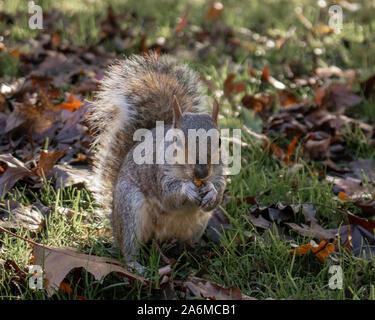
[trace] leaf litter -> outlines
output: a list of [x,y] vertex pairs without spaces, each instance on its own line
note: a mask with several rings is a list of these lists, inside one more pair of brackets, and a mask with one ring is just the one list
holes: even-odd
[[[223,3],[211,1],[205,16],[211,27],[205,26],[190,30],[189,5],[185,10],[172,36],[163,42],[149,43],[147,36],[119,26],[121,19],[132,19],[130,14],[117,15],[109,6],[106,18],[100,22],[99,45],[83,48],[63,41],[53,22],[63,17],[62,13],[54,10],[45,13],[46,31],[31,42],[32,50],[26,53],[10,47],[3,46],[21,65],[22,77],[8,80],[0,85],[0,197],[7,196],[18,183],[34,189],[42,188],[42,177],[55,180],[55,189],[90,184],[92,157],[89,147],[93,137],[86,120],[89,115],[89,107],[84,98],[98,89],[98,81],[103,77],[102,70],[117,55],[105,51],[102,43],[110,41],[117,52],[132,49],[146,53],[153,49],[160,53],[177,53],[178,44],[186,42],[199,44],[191,52],[199,59],[204,59],[213,47],[221,42],[225,44],[227,55],[232,56],[242,46],[254,52],[254,46],[242,40],[251,34],[250,30],[234,31],[223,23],[222,18],[225,9]],[[296,148],[301,147],[303,159],[321,162],[328,171],[323,177],[333,183],[333,190],[345,206],[352,204],[360,209],[365,219],[348,212],[346,224],[337,229],[325,229],[318,222],[314,208],[311,204],[296,205],[277,203],[266,207],[259,204],[260,195],[236,200],[253,207],[245,215],[260,232],[271,230],[276,224],[278,232],[291,241],[298,235],[313,240],[291,251],[296,254],[312,253],[323,263],[337,248],[338,242],[356,256],[368,258],[374,253],[374,229],[373,220],[375,204],[371,187],[374,183],[374,164],[368,159],[353,159],[342,157],[348,144],[342,130],[348,128],[353,131],[356,126],[374,144],[374,128],[364,121],[348,117],[346,110],[361,103],[361,95],[351,89],[358,75],[356,70],[343,70],[335,66],[315,68],[313,74],[303,75],[303,68],[296,63],[286,63],[283,67],[296,86],[311,86],[315,94],[313,100],[297,97],[286,82],[278,80],[268,64],[261,70],[249,69],[249,79],[259,80],[263,89],[273,87],[277,94],[264,90],[250,94],[247,90],[247,80],[237,80],[237,74],[229,73],[221,88],[202,75],[200,80],[214,93],[221,89],[233,107],[236,96],[241,96],[242,107],[256,112],[263,121],[262,134],[245,128],[247,132],[257,139],[282,166],[296,167],[295,158]],[[76,252],[73,248],[60,248],[35,246],[35,259],[45,262],[48,294],[59,288],[70,293],[69,286],[62,281],[72,268],[86,267],[98,280],[114,270],[144,283],[145,279],[132,275],[115,261]],[[225,288],[211,281],[197,277],[191,277],[183,283],[171,278],[171,265],[166,265],[159,270],[163,284],[172,298],[175,286],[183,287],[187,295],[209,299],[247,299],[236,287]],[[40,203],[25,206],[14,200],[9,200],[1,206],[0,225],[13,229],[24,228],[38,233],[51,210]],[[209,239],[219,244],[222,232],[231,228],[228,217],[219,208],[213,215],[206,233]],[[297,13],[299,20],[314,35],[326,36],[332,32],[326,25],[313,26],[302,13]],[[373,96],[375,79],[374,75],[359,83],[365,98]],[[25,273],[14,261],[1,261],[4,268],[13,270],[19,279],[25,278]],[[272,39],[279,50],[287,42],[289,37]],[[281,136],[289,139],[288,145],[280,145],[274,140]],[[297,219],[300,212],[304,218],[303,222]],[[331,80],[337,78],[343,80],[344,84]]]

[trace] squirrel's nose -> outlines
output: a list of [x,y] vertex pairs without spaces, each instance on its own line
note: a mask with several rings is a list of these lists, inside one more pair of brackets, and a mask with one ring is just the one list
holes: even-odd
[[208,174],[208,170],[207,165],[197,164],[194,169],[194,177],[198,179],[202,179],[206,178]]

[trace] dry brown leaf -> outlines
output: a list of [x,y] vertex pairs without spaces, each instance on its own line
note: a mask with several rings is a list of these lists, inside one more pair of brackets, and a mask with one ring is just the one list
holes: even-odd
[[338,84],[333,86],[325,89],[324,96],[321,103],[329,109],[327,110],[335,111],[341,113],[345,112],[345,108],[351,106],[359,104],[361,102],[361,98],[357,95],[351,92],[350,88],[344,85]]
[[92,172],[91,167],[85,165],[73,166],[66,164],[58,164],[53,167],[53,169],[49,172],[48,177],[52,177],[55,176],[56,178],[55,188],[57,189],[62,187],[63,188],[76,185],[86,184],[86,186],[89,186],[91,182],[91,178]]
[[281,105],[284,106],[292,105],[298,103],[298,99],[297,99],[296,95],[291,92],[284,90],[278,92],[278,95],[280,102]]
[[51,170],[54,166],[56,161],[66,153],[66,148],[65,150],[57,151],[58,152],[41,151],[40,158],[38,162],[36,174],[40,176],[47,175]]
[[306,237],[313,237],[320,240],[328,240],[335,239],[336,235],[336,230],[326,229],[320,226],[317,222],[313,221],[312,221],[310,226],[305,224],[301,224],[301,226],[298,225],[294,223],[290,223],[286,222],[284,223],[294,230],[298,232],[302,235]]
[[235,77],[235,75],[230,73],[224,83],[224,95],[228,98],[230,98],[231,97],[233,93],[238,93],[245,90],[245,84],[241,82],[238,82],[234,83],[233,81]]
[[375,230],[375,220],[370,219],[366,219],[360,218],[348,212],[347,214],[349,221],[349,223],[355,225],[359,225],[361,226],[368,231],[373,234]]
[[262,94],[250,95],[245,95],[242,99],[241,101],[244,106],[249,109],[257,111],[260,115],[262,115],[266,116],[272,111],[275,101],[275,96],[271,94],[267,93],[260,93]]
[[328,159],[330,155],[330,151],[329,147],[331,142],[331,138],[329,138],[318,141],[310,139],[304,145],[304,149],[305,153],[309,156],[311,160],[315,160]]
[[224,7],[222,3],[220,2],[211,1],[210,7],[206,14],[206,19],[209,20],[216,20],[220,18],[222,14]]
[[220,286],[216,283],[211,281],[196,277],[193,277],[186,281],[184,285],[188,289],[190,293],[197,297],[202,297],[213,300],[256,300],[256,299],[242,294],[238,287],[234,286],[229,288],[225,288]]
[[360,83],[361,87],[361,91],[362,90],[365,97],[368,98],[372,95],[374,94],[375,90],[374,91],[375,85],[375,74],[371,76],[366,80]]
[[38,98],[38,103],[34,104],[30,103],[26,103],[15,106],[15,110],[12,112],[14,120],[7,122],[7,132],[21,125],[22,125],[22,130],[32,134],[34,141],[38,142],[40,141],[44,141],[46,135],[51,137],[58,127],[57,123],[62,110],[57,106],[53,105],[46,94],[40,90]]
[[124,269],[118,261],[108,258],[85,254],[77,252],[74,248],[66,247],[50,247],[35,245],[33,255],[35,264],[43,266],[44,274],[44,286],[50,296],[54,294],[67,274],[74,268],[84,268],[94,276],[96,280],[100,281],[111,272],[116,272],[125,277],[131,280],[137,280],[144,284],[150,284],[147,280],[139,276],[135,275]]
[[361,199],[354,202],[354,206],[355,205],[362,209],[362,213],[368,217],[373,216],[375,216],[375,196],[372,200],[368,201]]
[[36,232],[40,231],[43,227],[44,218],[50,213],[50,209],[38,202],[31,205],[23,205],[16,201],[12,200],[8,200],[5,207],[0,209],[0,226],[17,229],[21,227],[27,229],[31,231]]
[[14,157],[10,154],[4,154],[0,156],[0,163],[3,172],[0,172],[0,198],[8,192],[18,180],[31,175],[31,171],[25,166],[25,164]]

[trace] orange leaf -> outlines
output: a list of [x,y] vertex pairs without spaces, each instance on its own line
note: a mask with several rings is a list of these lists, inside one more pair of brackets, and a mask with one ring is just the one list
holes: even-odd
[[11,56],[14,58],[20,58],[20,54],[21,54],[19,50],[17,49],[13,49],[11,52]]
[[76,110],[84,104],[79,100],[73,97],[73,93],[71,91],[69,98],[68,97],[68,102],[64,103],[61,103],[60,106],[61,108],[72,112]]
[[228,99],[232,94],[233,93],[238,93],[245,90],[245,84],[241,82],[232,83],[235,76],[234,74],[229,74],[227,78],[224,83],[224,94]]
[[318,251],[315,255],[320,261],[324,263],[329,256],[329,253],[333,253],[335,251],[335,247],[334,244],[330,243],[328,243],[322,250]]
[[350,199],[348,195],[344,192],[339,192],[338,197],[343,201],[348,201]]
[[52,36],[52,43],[53,43],[55,47],[59,47],[59,46],[61,42],[61,37],[59,33],[55,32],[54,32]]
[[302,245],[296,249],[289,251],[293,254],[303,255],[307,254],[310,250],[311,248],[311,252],[315,253],[315,255],[321,262],[325,262],[327,257],[329,257],[329,253],[335,252],[335,248],[334,244],[330,243],[327,244],[327,242],[323,240],[318,246],[313,246],[311,243]]
[[335,30],[330,27],[326,25],[318,24],[313,30],[314,32],[319,33],[324,35],[329,34],[335,32],[333,31]]
[[261,80],[266,81],[269,79],[270,75],[270,70],[269,66],[265,66],[262,72],[261,76]]
[[298,103],[298,100],[296,96],[292,93],[288,91],[284,90],[283,90],[278,93],[278,94],[280,102],[281,105],[284,106],[292,105]]
[[287,152],[283,160],[285,164],[286,163],[289,163],[291,155],[292,155],[296,142],[297,144],[298,139],[297,135],[293,140],[288,147]]
[[320,105],[325,95],[325,89],[323,88],[317,88],[315,91],[315,96],[314,100],[316,104]]
[[233,86],[233,91],[234,93],[238,93],[244,91],[245,91],[246,87],[244,83],[240,82],[236,82],[238,83],[234,83]]
[[187,18],[190,8],[190,6],[188,6],[185,11],[182,18],[181,19],[177,27],[176,28],[176,33],[180,33],[184,28],[187,24],[188,22]]
[[217,2],[211,1],[211,4],[209,9],[206,14],[206,19],[209,20],[216,20],[220,18],[223,10],[224,8],[222,3],[221,2]]
[[289,251],[294,254],[303,255],[307,253],[311,247],[313,245],[309,244],[305,244],[301,246],[296,249]]
[[66,293],[72,293],[73,291],[69,284],[65,282],[61,282],[60,286],[60,290]]
[[279,159],[283,159],[285,157],[284,154],[283,150],[278,146],[274,143],[273,142],[269,143],[268,141],[265,141],[262,147],[263,150],[265,150],[269,147],[270,154],[276,155],[274,156]]

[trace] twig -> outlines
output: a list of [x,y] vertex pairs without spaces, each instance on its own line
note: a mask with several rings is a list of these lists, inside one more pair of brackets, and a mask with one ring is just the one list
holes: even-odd
[[0,230],[13,236],[23,240],[32,244],[40,247],[44,247],[44,246],[38,243],[31,240],[18,235],[0,226]]

